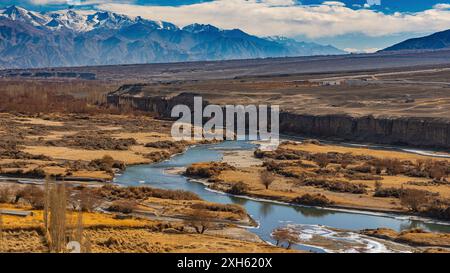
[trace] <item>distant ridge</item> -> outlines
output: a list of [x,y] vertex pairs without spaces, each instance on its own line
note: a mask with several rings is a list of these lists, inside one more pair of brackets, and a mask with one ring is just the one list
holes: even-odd
[[389,51],[412,50],[432,50],[445,49],[450,48],[450,30],[447,30],[439,32],[424,37],[409,39],[400,43],[394,45],[381,51]]
[[88,11],[68,9],[54,12],[41,13],[14,6],[10,6],[0,10],[0,67],[7,68],[25,68],[104,65],[152,63],[192,61],[241,59],[321,55],[334,55],[347,53],[332,46],[324,46],[313,43],[305,43],[281,37],[275,38],[262,38],[250,35],[238,29],[224,30],[211,25],[194,24],[181,28],[169,22],[147,20],[139,16],[134,18],[119,14],[103,11]]

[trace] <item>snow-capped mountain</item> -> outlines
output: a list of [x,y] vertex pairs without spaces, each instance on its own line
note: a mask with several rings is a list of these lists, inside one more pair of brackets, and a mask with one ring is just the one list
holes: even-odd
[[178,29],[175,25],[165,22],[146,20],[140,17],[132,18],[127,16],[105,11],[88,11],[67,9],[54,12],[40,13],[24,9],[13,5],[6,8],[0,11],[0,16],[15,21],[19,21],[32,24],[34,26],[46,28],[53,30],[63,28],[77,32],[87,32],[97,28],[101,28],[116,29],[134,24],[139,22],[145,24],[151,25],[155,28]]
[[304,56],[321,55],[333,55],[346,54],[342,51],[330,45],[320,45],[315,43],[307,42],[302,42],[292,39],[286,37],[278,36],[272,36],[265,39],[275,42],[283,45],[291,51],[292,55]]
[[211,25],[194,24],[180,28],[172,23],[148,20],[140,17],[132,17],[104,11],[94,11],[74,10],[70,9],[44,13],[29,11],[21,7],[11,6],[0,10],[0,68],[21,68],[57,66],[74,66],[185,61],[214,60],[252,58],[340,54],[346,53],[331,46],[323,46],[312,43],[304,43],[285,38],[261,38],[250,35],[238,29],[224,30]]
[[11,20],[24,22],[29,23],[35,26],[41,26],[47,23],[48,19],[48,17],[37,12],[29,11],[23,8],[14,6],[10,6],[1,11],[0,9],[0,16],[7,18]]

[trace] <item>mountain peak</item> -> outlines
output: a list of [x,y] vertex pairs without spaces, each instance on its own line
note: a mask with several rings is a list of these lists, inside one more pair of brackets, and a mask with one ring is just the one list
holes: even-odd
[[28,10],[25,9],[14,5],[12,5],[7,7],[3,10],[2,14],[14,20],[15,19],[19,16],[22,16],[28,13]]
[[14,5],[12,5],[7,7],[0,13],[0,17],[5,17],[11,20],[21,21],[26,22],[28,22],[34,25],[34,26],[38,26],[46,23],[46,19],[40,14],[36,12],[29,11],[24,8]]
[[184,27],[183,30],[189,32],[193,33],[208,32],[219,32],[220,30],[220,29],[212,25],[208,24],[201,24],[195,23]]
[[[180,29],[175,25],[168,22],[154,21],[140,17],[132,17],[107,11],[70,9],[40,13],[12,6],[0,11],[1,24],[6,28],[7,37],[2,40],[2,46],[5,50],[0,51],[0,65],[5,63],[9,67],[23,68],[34,67],[99,65],[112,64],[193,61],[237,59],[317,55],[342,54],[334,48],[330,48],[316,44],[309,44],[298,42],[283,42],[288,38],[281,38],[270,40],[251,35],[239,29],[223,30],[209,24],[192,24]],[[17,41],[13,38],[20,33],[30,38]],[[19,58],[19,56],[29,56],[26,58]]]
[[441,49],[450,48],[450,29],[438,32],[437,32],[428,36],[416,38],[409,39],[394,45],[381,51],[390,51],[413,50],[437,50]]

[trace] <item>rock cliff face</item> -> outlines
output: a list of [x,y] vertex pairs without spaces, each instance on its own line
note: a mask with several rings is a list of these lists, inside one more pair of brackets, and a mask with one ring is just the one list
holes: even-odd
[[[450,151],[450,120],[433,118],[407,117],[376,117],[372,116],[356,117],[344,115],[326,115],[322,116],[299,114],[287,112],[282,112],[280,115],[280,133],[284,134],[333,139],[360,142],[369,142],[373,143],[424,147],[444,149]],[[192,110],[193,100],[194,93],[183,93],[173,97],[153,96],[151,97],[139,95],[142,86],[137,85],[133,85],[133,87],[125,86],[108,96],[108,103],[117,106],[122,107],[126,105],[144,111],[148,111],[157,113],[161,117],[169,119],[172,107],[178,104],[184,104],[190,106]],[[126,95],[120,93],[126,90]],[[209,103],[204,100],[204,104]]]
[[445,119],[426,118],[386,117],[376,117],[371,116],[359,117],[354,117],[342,115],[331,115],[319,116],[294,114],[285,112],[280,115],[280,131],[283,133],[309,136],[314,137],[332,138],[351,141],[398,145],[403,145],[450,149],[450,121]]
[[[193,104],[194,102],[193,98],[197,94],[185,92],[173,97],[161,96],[144,96],[138,95],[145,84],[138,85],[125,85],[107,96],[107,102],[109,105],[113,105],[120,108],[129,107],[142,111],[153,112],[162,118],[170,118],[172,109],[176,105],[182,104],[194,109]],[[126,91],[126,95],[122,93]]]

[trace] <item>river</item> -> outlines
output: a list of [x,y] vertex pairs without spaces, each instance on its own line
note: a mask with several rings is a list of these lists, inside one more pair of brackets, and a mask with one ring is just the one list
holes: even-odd
[[[223,151],[256,149],[256,145],[246,141],[228,141],[217,144],[201,145],[190,148],[184,153],[173,157],[169,160],[155,164],[131,166],[127,168],[125,172],[114,179],[115,183],[126,186],[136,186],[145,185],[157,188],[170,189],[179,189],[194,192],[206,201],[228,204],[232,203],[242,205],[259,224],[258,228],[248,228],[265,241],[275,243],[270,236],[273,229],[281,226],[298,224],[304,227],[313,227],[314,231],[318,227],[323,226],[356,231],[364,229],[372,229],[382,227],[390,228],[398,231],[408,229],[420,227],[426,230],[440,232],[450,232],[450,225],[439,223],[428,222],[423,220],[411,219],[407,216],[403,216],[352,211],[342,211],[330,209],[295,206],[260,200],[254,200],[243,197],[238,197],[212,191],[207,188],[203,184],[190,181],[182,175],[167,173],[167,169],[179,167],[185,167],[193,163],[211,161],[220,161],[223,155]],[[300,249],[322,252],[322,250],[312,247],[300,246]]]

